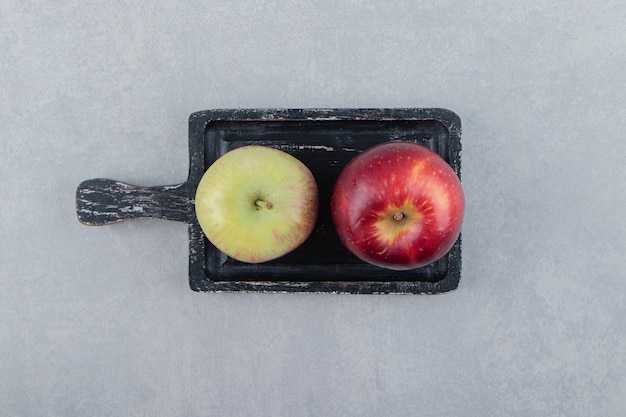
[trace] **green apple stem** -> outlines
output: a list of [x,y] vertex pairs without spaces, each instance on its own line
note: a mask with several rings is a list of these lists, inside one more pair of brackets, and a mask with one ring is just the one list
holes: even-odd
[[270,210],[273,208],[273,204],[270,202],[269,202],[262,200],[258,199],[260,200],[256,200],[255,203],[256,206]]
[[394,220],[398,221],[402,220],[405,216],[403,212],[399,211],[394,213],[393,218]]

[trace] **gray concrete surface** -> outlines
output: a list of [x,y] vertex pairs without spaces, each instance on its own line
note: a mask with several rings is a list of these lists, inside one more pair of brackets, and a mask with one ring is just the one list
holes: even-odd
[[[15,416],[626,416],[626,164],[626,77],[626,5],[621,1],[404,1],[260,1],[65,2],[1,0],[0,9],[0,416]],[[196,110],[236,107],[446,107],[458,113],[463,121],[463,179],[467,196],[463,273],[459,290],[443,296],[368,296],[295,294],[196,294],[187,285],[187,235],[185,225],[152,219],[92,229],[76,222],[73,192],[81,180],[103,176],[142,185],[176,184],[187,179],[187,117]]]

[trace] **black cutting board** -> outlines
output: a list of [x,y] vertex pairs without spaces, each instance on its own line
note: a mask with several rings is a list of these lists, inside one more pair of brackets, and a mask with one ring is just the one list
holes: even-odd
[[[140,217],[151,217],[186,222],[189,227],[189,281],[191,289],[197,291],[253,291],[379,293],[419,293],[430,294],[446,292],[457,288],[461,271],[461,236],[446,256],[428,266],[408,271],[394,271],[367,264],[350,253],[340,242],[333,226],[330,213],[330,200],[334,184],[344,166],[363,150],[376,144],[389,141],[408,141],[425,145],[443,157],[460,177],[461,166],[460,117],[446,109],[404,108],[400,109],[256,109],[210,110],[193,113],[189,119],[189,144],[190,162],[188,180],[182,184],[156,187],[140,187],[106,179],[93,179],[82,182],[76,192],[77,214],[80,221],[88,225],[103,225]],[[205,237],[196,219],[194,207],[195,190],[205,170],[218,158],[230,150],[247,145],[270,146],[288,152],[306,164],[315,177],[319,188],[319,213],[315,229],[307,241],[296,250],[276,260],[260,264],[247,264],[233,260],[215,248]]]

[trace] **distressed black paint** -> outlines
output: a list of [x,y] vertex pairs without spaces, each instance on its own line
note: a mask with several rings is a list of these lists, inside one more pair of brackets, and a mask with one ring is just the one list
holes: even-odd
[[189,222],[192,215],[191,211],[192,205],[190,198],[191,193],[187,184],[180,184],[171,186],[141,187],[107,179],[93,179],[82,182],[79,186],[76,194],[77,207],[77,214],[80,222],[87,225],[97,226],[115,223],[125,220],[143,217],[147,217],[178,221]]

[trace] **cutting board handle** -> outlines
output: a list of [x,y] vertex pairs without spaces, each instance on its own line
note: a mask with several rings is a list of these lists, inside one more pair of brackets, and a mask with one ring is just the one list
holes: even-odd
[[191,221],[193,214],[193,201],[189,186],[185,183],[176,185],[149,187],[140,187],[108,179],[95,178],[84,181],[78,186],[76,193],[76,208],[79,221],[85,225],[98,226],[116,223],[126,220],[145,217],[187,222]]

